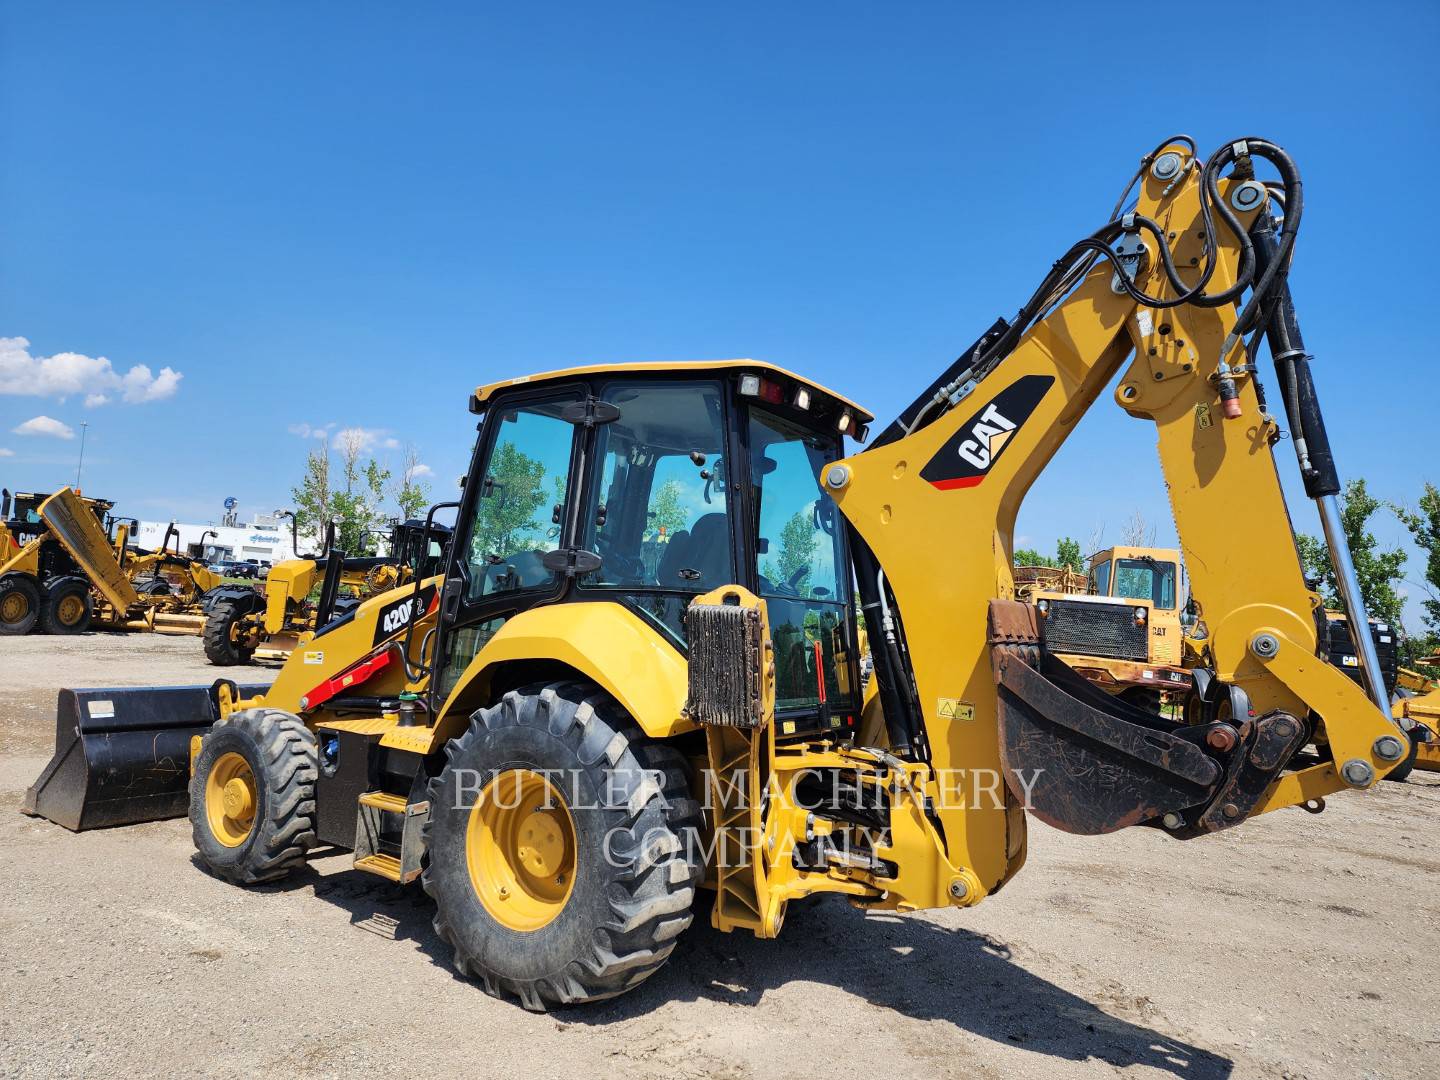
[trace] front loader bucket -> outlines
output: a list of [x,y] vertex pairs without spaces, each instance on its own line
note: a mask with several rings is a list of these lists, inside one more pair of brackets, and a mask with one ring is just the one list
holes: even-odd
[[[26,793],[21,808],[24,813],[45,818],[74,831],[138,823],[182,816],[188,812],[189,749],[191,737],[205,732],[214,721],[208,686],[62,689],[58,695],[55,755]],[[264,693],[263,684],[237,687],[241,698]]]

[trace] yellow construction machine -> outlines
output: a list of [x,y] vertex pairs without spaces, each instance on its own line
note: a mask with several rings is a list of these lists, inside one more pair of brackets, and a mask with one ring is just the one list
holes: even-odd
[[[1404,737],[1385,702],[1318,655],[1320,602],[1305,583],[1272,449],[1287,429],[1353,613],[1363,609],[1334,504],[1339,485],[1286,278],[1303,209],[1299,171],[1277,144],[1253,137],[1224,144],[1203,163],[1183,136],[1143,157],[1135,202],[1063,252],[1012,321],[998,321],[863,450],[870,414],[818,383],[763,362],[637,363],[574,368],[480,386],[469,402],[482,421],[443,572],[372,598],[314,635],[261,694],[221,680],[209,688],[62,691],[56,758],[27,796],[27,809],[81,827],[183,810],[186,797],[200,864],[243,885],[288,875],[317,843],[351,848],[356,869],[425,888],[458,970],[533,1009],[614,996],[645,980],[668,959],[706,885],[713,926],[777,936],[791,901],[827,892],[885,913],[980,903],[1019,872],[1026,858],[1028,815],[1082,835],[1142,826],[1179,841],[1200,838],[1276,810],[1321,810],[1332,793],[1369,788],[1405,755]],[[1014,600],[1012,527],[1023,495],[1079,421],[1103,397],[1124,415],[1153,424],[1192,589],[1208,626],[1194,722],[1174,721],[1105,694],[1050,653],[1034,607]],[[878,728],[862,720],[858,617],[873,647]],[[1273,415],[1260,395],[1259,337],[1274,357]],[[144,787],[116,788],[123,753]]]
[[137,598],[108,544],[104,524],[113,504],[107,500],[85,498],[68,487],[52,494],[0,491],[0,635],[20,635],[38,629],[51,634],[78,634],[89,629],[95,614],[95,596],[103,603],[131,603]]
[[[1400,767],[1392,771],[1387,778],[1404,781],[1414,769],[1429,772],[1440,772],[1440,680],[1416,670],[1400,667],[1398,671],[1392,712],[1397,721],[1407,730],[1411,745],[1410,753]],[[1418,662],[1432,669],[1440,668],[1440,655],[1422,657]]]
[[1018,597],[1033,602],[1044,621],[1048,648],[1081,676],[1138,707],[1157,713],[1165,703],[1184,699],[1192,684],[1188,667],[1183,666],[1184,629],[1179,599],[1180,553],[1174,549],[1126,546],[1107,548],[1091,556],[1087,575],[1064,574],[1052,583],[1039,581],[1029,595]]
[[278,562],[271,568],[262,588],[230,584],[213,593],[203,632],[204,651],[210,663],[220,666],[236,666],[258,659],[283,659],[314,636],[318,629],[356,609],[363,598],[379,594],[410,580],[415,567],[424,576],[437,572],[450,533],[448,527],[413,519],[393,522],[385,539],[388,553],[378,556],[349,557],[335,549],[335,524],[328,524],[322,554]]

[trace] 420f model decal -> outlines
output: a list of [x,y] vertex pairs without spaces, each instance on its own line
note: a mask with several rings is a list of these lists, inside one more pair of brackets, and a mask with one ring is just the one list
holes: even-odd
[[436,589],[434,585],[425,585],[416,597],[412,592],[413,586],[406,587],[404,597],[388,603],[378,613],[373,643],[377,645],[382,641],[392,637],[405,630],[413,619],[422,616],[429,611],[436,598]]
[[921,470],[921,477],[940,490],[974,487],[981,483],[1014,435],[1031,415],[1055,380],[1052,376],[1028,375],[1019,379],[978,409],[951,437]]

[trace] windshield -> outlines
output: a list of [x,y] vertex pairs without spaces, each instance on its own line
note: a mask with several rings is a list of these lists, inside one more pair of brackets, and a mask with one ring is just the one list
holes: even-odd
[[1114,595],[1129,599],[1150,600],[1158,610],[1174,610],[1176,602],[1176,565],[1171,562],[1162,562],[1152,559],[1129,559],[1121,558],[1117,563]]
[[839,455],[835,443],[777,417],[752,408],[749,421],[751,476],[755,510],[758,594],[766,599],[776,658],[776,709],[813,707],[823,702],[833,708],[849,699],[846,657],[848,584],[844,571],[838,513],[832,500],[820,489],[818,477],[824,465]]

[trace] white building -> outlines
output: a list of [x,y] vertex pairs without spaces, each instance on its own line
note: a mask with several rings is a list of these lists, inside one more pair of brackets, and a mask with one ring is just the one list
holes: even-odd
[[[289,519],[266,515],[255,515],[249,524],[213,524],[173,523],[179,534],[179,549],[184,553],[208,563],[218,561],[249,561],[271,564],[294,558]],[[159,549],[172,523],[167,521],[141,521],[133,539],[134,544],[145,549]],[[173,551],[176,543],[172,539],[170,547]]]

